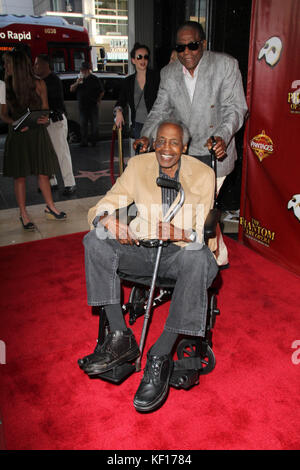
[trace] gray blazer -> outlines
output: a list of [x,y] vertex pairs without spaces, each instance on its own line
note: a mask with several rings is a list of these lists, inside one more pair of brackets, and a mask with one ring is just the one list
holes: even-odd
[[222,137],[227,145],[227,157],[217,163],[217,177],[225,176],[233,170],[235,161],[237,157],[234,135],[242,126],[247,109],[241,76],[237,60],[227,54],[205,51],[199,63],[199,70],[192,103],[191,103],[184,80],[183,67],[179,61],[169,64],[161,70],[161,80],[157,98],[140,134],[149,138],[154,138],[157,124],[164,120],[172,118],[182,122],[189,129],[191,140],[187,154],[197,156],[208,155],[208,150],[205,145],[208,138],[213,135]]

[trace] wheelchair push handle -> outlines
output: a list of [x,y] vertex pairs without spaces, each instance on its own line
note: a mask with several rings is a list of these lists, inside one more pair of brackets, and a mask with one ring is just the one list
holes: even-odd
[[217,144],[217,142],[214,136],[211,136],[210,138],[212,141],[212,146],[210,150],[209,151],[211,155],[211,164],[212,168],[215,172],[216,174],[216,155],[214,149],[213,151],[213,147]]
[[209,151],[211,155],[211,166],[214,171],[215,175],[215,183],[214,202],[214,208],[217,204],[217,173],[216,154],[213,148],[217,143],[217,142],[214,136],[211,136],[212,144],[212,146],[210,150]]

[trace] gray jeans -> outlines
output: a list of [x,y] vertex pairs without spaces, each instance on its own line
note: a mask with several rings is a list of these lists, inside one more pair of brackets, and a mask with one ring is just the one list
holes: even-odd
[[[176,281],[169,311],[165,326],[166,330],[187,335],[204,336],[205,332],[207,309],[207,290],[216,276],[218,269],[214,256],[205,244],[200,250],[187,250],[170,243],[168,246],[163,248],[158,275],[159,277],[172,279]],[[86,281],[88,304],[92,306],[101,306],[120,303],[121,284],[117,271],[134,276],[147,276],[152,277],[157,249],[133,245],[123,245],[114,239],[99,240],[96,236],[96,229],[84,236]]]

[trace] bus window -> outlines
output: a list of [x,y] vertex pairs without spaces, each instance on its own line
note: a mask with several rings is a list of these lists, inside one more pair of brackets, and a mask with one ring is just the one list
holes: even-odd
[[82,62],[86,60],[85,55],[85,51],[83,50],[74,50],[73,57],[74,65],[74,69],[75,71],[79,71],[81,66]]
[[53,50],[51,51],[50,52],[51,58],[54,72],[58,73],[59,72],[64,72],[66,71],[66,67],[65,54],[63,50]]

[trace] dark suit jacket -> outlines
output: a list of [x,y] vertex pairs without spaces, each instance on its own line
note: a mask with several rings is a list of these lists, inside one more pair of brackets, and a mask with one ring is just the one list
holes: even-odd
[[[115,106],[120,106],[124,109],[128,103],[130,107],[131,111],[131,118],[132,122],[135,122],[135,118],[136,112],[134,102],[134,88],[136,73],[130,75],[123,80],[122,86],[119,98]],[[144,96],[146,107],[149,114],[156,98],[159,86],[160,79],[160,75],[156,72],[150,69],[147,69],[146,74],[146,81],[144,89]]]

